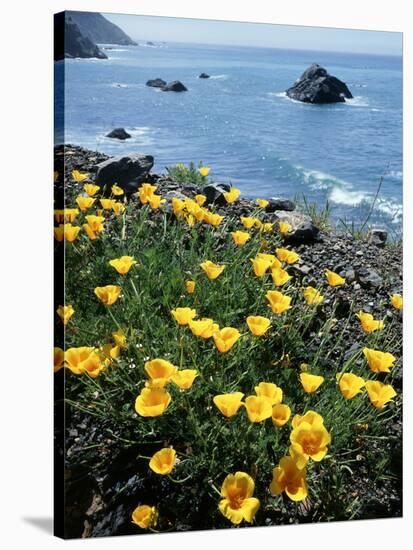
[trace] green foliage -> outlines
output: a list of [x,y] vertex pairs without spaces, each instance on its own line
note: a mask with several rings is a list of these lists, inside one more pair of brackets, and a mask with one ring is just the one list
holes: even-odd
[[175,182],[183,184],[193,184],[202,187],[206,185],[211,182],[210,178],[203,176],[199,173],[199,169],[203,166],[201,162],[196,166],[194,162],[190,162],[188,167],[181,163],[174,166],[168,167],[166,169],[168,174]]
[[[275,289],[271,278],[254,276],[250,260],[261,250],[263,236],[258,230],[251,230],[252,237],[242,248],[234,245],[229,231],[241,228],[238,219],[226,219],[218,228],[199,224],[193,228],[161,211],[154,212],[131,201],[122,216],[108,218],[105,232],[95,241],[89,241],[83,233],[74,244],[66,244],[66,304],[72,304],[76,311],[66,330],[66,347],[89,346],[99,347],[112,341],[111,333],[120,327],[127,337],[127,348],[121,350],[120,357],[96,379],[65,371],[67,405],[94,417],[97,428],[116,438],[120,447],[136,449],[137,456],[144,456],[147,444],[154,450],[173,444],[181,461],[172,474],[175,481],[189,478],[181,486],[155,475],[151,477],[154,503],[163,484],[168,483],[168,497],[163,513],[185,517],[192,528],[228,526],[229,522],[217,512],[218,496],[216,492],[227,474],[240,470],[250,473],[256,480],[255,496],[262,502],[255,522],[263,524],[268,514],[280,523],[282,515],[273,511],[285,505],[291,517],[296,517],[301,508],[284,497],[271,497],[268,491],[273,469],[289,447],[290,423],[281,428],[275,428],[270,420],[251,425],[243,408],[231,419],[224,418],[212,402],[216,394],[238,391],[250,396],[260,381],[276,383],[284,392],[283,402],[289,405],[294,416],[313,409],[321,414],[333,438],[328,455],[321,463],[310,462],[308,469],[309,505],[314,521],[348,519],[360,516],[359,495],[354,496],[352,474],[358,463],[356,458],[361,452],[373,470],[380,456],[380,475],[400,475],[390,469],[390,455],[381,453],[381,447],[371,448],[369,436],[384,442],[388,436],[388,424],[399,412],[400,403],[389,405],[381,411],[374,409],[364,393],[347,402],[341,395],[336,384],[336,373],[349,370],[369,380],[378,378],[368,368],[359,349],[347,357],[345,353],[355,342],[348,339],[348,328],[362,340],[362,345],[400,355],[401,337],[390,327],[369,335],[361,334],[355,314],[364,304],[352,304],[348,318],[337,321],[335,291],[320,281],[320,288],[332,305],[327,315],[322,306],[308,306],[301,295],[307,281],[293,280],[280,290],[292,298],[292,309],[281,315],[272,315],[265,297],[266,291]],[[144,369],[145,361],[162,357],[180,368],[196,369],[199,374],[190,390],[182,391],[172,384],[167,387],[173,401],[164,414],[155,418],[143,418],[135,412],[134,403],[147,378]],[[178,326],[170,313],[173,308],[194,307],[199,317],[210,317],[221,326],[237,327],[243,335],[228,353],[219,353],[213,341],[195,337],[187,327]],[[326,381],[315,394],[305,394],[299,380],[301,363],[307,363],[311,373],[323,375]],[[122,286],[122,297],[108,308],[100,303],[93,292],[94,287],[115,284]],[[254,337],[244,321],[249,314],[271,317],[272,325],[265,337]],[[172,168],[169,172],[176,181],[201,184],[205,182],[192,163],[189,168]],[[138,262],[126,276],[119,275],[107,262],[123,255],[132,255]],[[217,280],[209,280],[198,265],[206,259],[226,266]],[[325,229],[328,224],[328,205],[320,214],[307,205],[316,221]],[[281,244],[281,237],[275,233],[265,234],[270,253]],[[187,295],[184,284],[187,279],[196,280],[196,292]],[[180,494],[184,485],[198,494],[189,501]],[[149,475],[146,457],[136,464]],[[200,500],[208,514],[200,517]],[[385,380],[391,384],[394,370]],[[385,310],[386,304],[377,304],[378,309]],[[369,426],[362,432],[360,425]]]

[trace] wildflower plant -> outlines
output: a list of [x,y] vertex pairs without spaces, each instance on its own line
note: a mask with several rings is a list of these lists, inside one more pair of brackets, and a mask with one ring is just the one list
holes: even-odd
[[[54,352],[54,377],[65,377],[67,411],[80,412],[95,423],[102,439],[90,445],[95,468],[103,468],[114,447],[133,453],[137,475],[145,488],[129,502],[132,529],[175,530],[182,517],[192,528],[212,528],[243,524],[283,523],[303,520],[298,503],[308,502],[310,518],[319,521],[359,517],[359,497],[351,495],[359,455],[368,465],[380,463],[371,480],[372,487],[384,479],[391,464],[391,455],[383,451],[388,440],[388,423],[399,413],[401,397],[394,376],[400,372],[401,340],[385,311],[392,307],[394,318],[401,315],[401,298],[388,297],[386,303],[352,303],[347,316],[338,318],[338,294],[347,282],[322,264],[317,277],[297,276],[294,266],[300,261],[300,252],[283,242],[291,227],[277,223],[265,236],[267,249],[262,249],[262,216],[267,202],[259,198],[250,217],[221,216],[202,199],[171,199],[166,210],[160,188],[146,182],[117,216],[96,184],[75,173],[73,197],[67,208],[79,208],[71,223],[58,216],[56,247],[65,247],[66,305],[60,305],[56,322],[65,328],[65,341],[57,342]],[[169,172],[177,181],[205,184],[211,173],[196,165],[173,167]],[[352,349],[354,333],[362,344]],[[110,441],[106,456],[101,441]],[[235,189],[227,200],[237,200]],[[123,198],[116,186],[112,191]]]

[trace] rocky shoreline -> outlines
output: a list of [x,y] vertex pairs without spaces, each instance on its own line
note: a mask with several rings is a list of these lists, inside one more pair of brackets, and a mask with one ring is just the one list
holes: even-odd
[[[402,245],[385,245],[385,239],[378,234],[368,234],[361,240],[316,225],[309,215],[304,213],[288,198],[272,198],[261,217],[262,221],[273,223],[283,219],[293,226],[292,236],[287,240],[300,255],[300,261],[292,268],[299,281],[304,277],[307,284],[317,284],[324,275],[325,269],[331,269],[346,278],[347,284],[331,293],[326,291],[324,313],[327,319],[334,306],[337,327],[352,344],[347,353],[351,353],[362,347],[363,333],[361,329],[346,329],[346,321],[355,304],[366,311],[386,317],[390,328],[399,339],[402,333],[402,317],[390,307],[389,295],[402,292]],[[137,491],[150,494],[150,483],[137,471],[135,449],[121,450],[110,426],[95,425],[93,418],[78,411],[69,411],[66,417],[66,453],[67,489],[66,528],[68,537],[93,537],[134,533],[130,523],[130,509]],[[153,157],[142,155],[118,158],[72,145],[55,147],[55,170],[66,175],[63,181],[55,181],[55,209],[64,207],[64,196],[71,198],[82,189],[70,177],[72,169],[89,173],[91,182],[101,183],[102,166],[111,168],[105,184],[117,181],[125,190],[132,201],[139,203],[134,194],[143,181],[158,185],[157,192],[167,199],[164,209],[171,213],[171,198],[192,198],[198,193],[206,194],[209,205],[217,212],[229,218],[251,215],[257,208],[253,198],[241,198],[229,205],[222,199],[222,192],[226,190],[225,184],[210,183],[204,188],[197,185],[177,183],[169,174],[152,174]],[[353,480],[364,506],[361,512],[362,518],[401,516],[400,480],[388,479],[375,486],[369,482],[371,475],[361,457]],[[286,503],[275,513],[268,511],[267,525],[289,522],[291,518],[298,523],[317,521],[317,511],[300,506],[296,509]],[[401,470],[401,415],[397,415],[389,427],[389,435],[394,436],[394,446],[376,440],[371,443],[379,453],[381,444],[384,450]],[[343,351],[338,345],[323,367],[327,370],[342,357]],[[393,386],[399,392],[402,388],[402,371],[399,367],[394,375]],[[159,210],[154,212],[149,223],[156,223],[164,216]],[[184,517],[178,530],[189,530]],[[320,342],[315,334],[311,345],[316,349]],[[193,498],[189,488],[182,487],[182,491],[188,491],[188,499]],[[167,486],[160,498],[168,499]],[[378,309],[380,302],[389,305]],[[124,172],[115,172],[122,165]]]

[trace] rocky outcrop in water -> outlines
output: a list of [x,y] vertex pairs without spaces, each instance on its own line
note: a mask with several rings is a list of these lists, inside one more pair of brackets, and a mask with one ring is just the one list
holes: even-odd
[[187,88],[178,80],[170,82],[162,87],[162,91],[167,91],[180,92],[187,91]]
[[344,102],[346,98],[349,99],[353,97],[346,84],[337,78],[329,74],[326,69],[317,64],[312,64],[302,75],[298,81],[293,86],[286,90],[287,96],[295,100],[307,103],[320,104]]
[[202,79],[206,79],[210,78],[210,75],[206,74],[208,73],[202,72],[199,76],[198,78]]
[[155,78],[157,79],[151,79],[146,82],[146,86],[151,87],[160,88],[164,88],[162,87],[166,86],[167,82],[160,78]]
[[124,128],[115,128],[105,136],[107,137],[121,140],[125,140],[131,138],[131,135],[127,132],[126,132]]

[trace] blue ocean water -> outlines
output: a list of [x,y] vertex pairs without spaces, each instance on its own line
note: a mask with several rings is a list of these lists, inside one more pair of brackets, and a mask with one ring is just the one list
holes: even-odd
[[[329,199],[334,217],[361,222],[369,212],[381,175],[385,175],[371,221],[378,226],[385,226],[396,234],[401,232],[402,214],[402,57],[230,46],[168,43],[155,47],[114,47],[106,50],[109,60],[79,59],[65,60],[65,135],[57,134],[57,141],[76,144],[111,154],[138,151],[155,156],[155,171],[177,163],[202,162],[212,168],[211,176],[218,181],[230,181],[241,189],[245,196],[260,197],[306,195],[310,201],[322,205]],[[315,106],[292,101],[283,94],[312,62],[317,62],[348,85],[355,98],[342,104]],[[146,80],[158,77],[168,81],[180,79],[190,91],[184,93],[166,93],[145,86]],[[122,142],[104,137],[109,130],[122,126],[132,135],[132,139]],[[200,72],[210,73],[211,79],[198,79]],[[63,71],[63,62],[58,62],[55,70]],[[63,108],[58,101],[57,110]]]

